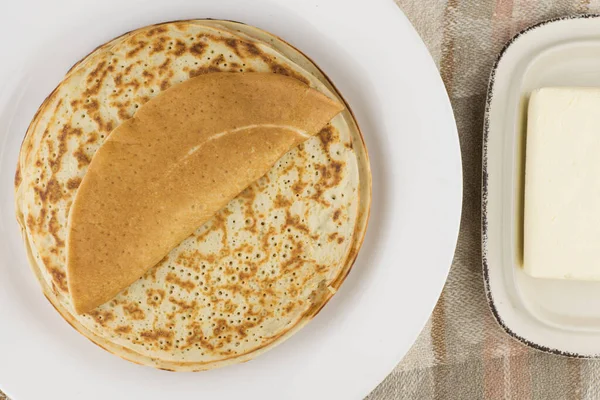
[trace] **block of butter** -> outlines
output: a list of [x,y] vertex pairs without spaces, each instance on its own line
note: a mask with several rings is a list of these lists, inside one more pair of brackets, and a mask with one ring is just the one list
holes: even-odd
[[583,280],[600,280],[600,88],[559,87],[538,89],[532,93],[528,106],[525,172],[525,196],[523,265],[525,272],[534,277]]

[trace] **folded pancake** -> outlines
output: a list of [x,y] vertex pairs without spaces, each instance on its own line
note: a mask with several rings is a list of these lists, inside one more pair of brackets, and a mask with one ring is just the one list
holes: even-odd
[[134,117],[116,128],[95,155],[80,186],[70,213],[67,246],[67,280],[76,312],[87,312],[109,300],[138,279],[244,189],[267,172],[275,162],[291,149],[317,133],[345,107],[294,78],[268,73],[211,73],[191,79],[164,92],[141,107]]

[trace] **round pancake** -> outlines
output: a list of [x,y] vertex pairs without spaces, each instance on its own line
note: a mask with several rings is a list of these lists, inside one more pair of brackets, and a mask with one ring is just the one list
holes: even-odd
[[[314,316],[341,285],[350,268],[364,236],[370,201],[370,174],[364,143],[349,111],[337,116],[319,135],[285,155],[264,177],[257,181],[163,259],[157,266],[111,301],[86,314],[78,315],[73,310],[66,282],[65,249],[68,213],[78,186],[93,155],[114,128],[135,114],[137,108],[164,89],[197,75],[210,72],[272,72],[293,76],[332,97],[340,97],[315,66],[310,72],[300,66],[313,65],[292,48],[276,38],[257,30],[235,32],[230,22],[193,20],[162,24],[133,31],[98,48],[70,70],[64,80],[39,108],[23,143],[15,182],[17,211],[32,266],[47,297],[67,321],[88,338],[108,350],[133,362],[171,370],[202,370],[248,360],[285,339]],[[289,60],[300,56],[302,63]]]

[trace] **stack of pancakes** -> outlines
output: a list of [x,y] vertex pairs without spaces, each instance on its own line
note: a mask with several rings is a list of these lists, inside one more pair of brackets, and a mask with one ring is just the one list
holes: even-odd
[[[17,212],[32,266],[47,298],[70,324],[101,347],[130,361],[176,371],[203,370],[248,360],[284,340],[310,320],[338,289],[351,267],[364,237],[370,204],[371,179],[365,144],[348,108],[335,116],[320,132],[283,155],[267,173],[244,190],[171,251],[139,279],[98,307],[88,309],[74,303],[67,268],[67,255],[74,222],[69,219],[74,200],[90,166],[93,158],[108,138],[163,91],[201,75],[222,72],[272,72],[297,80],[335,101],[344,103],[331,84],[312,62],[282,40],[256,28],[227,21],[192,20],[155,25],[130,32],[100,47],[71,69],[63,81],[40,107],[23,141],[15,183]],[[97,285],[88,279],[76,287],[91,292]],[[155,169],[169,171],[169,164],[157,158]],[[136,244],[127,249],[133,253],[145,251]]]

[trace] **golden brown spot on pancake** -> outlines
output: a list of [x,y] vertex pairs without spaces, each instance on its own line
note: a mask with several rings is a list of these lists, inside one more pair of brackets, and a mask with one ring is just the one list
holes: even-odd
[[256,225],[257,223],[252,205],[256,197],[256,193],[252,185],[243,191],[238,197],[244,201],[244,209],[245,225],[244,229],[249,231],[256,234]]
[[159,289],[148,289],[147,291],[146,289],[147,300],[147,304],[156,307],[160,305],[164,299],[166,294],[165,290]]
[[135,47],[126,53],[126,58],[130,58],[135,56],[137,54],[143,49],[144,49],[148,42],[141,40],[139,41],[138,41]]
[[149,37],[151,37],[157,34],[163,33],[167,32],[167,28],[163,26],[157,26],[153,28],[148,30],[146,34]]
[[83,108],[90,114],[92,114],[96,111],[99,110],[99,103],[97,99],[93,98],[91,99],[90,99],[83,104]]
[[127,326],[122,325],[118,326],[114,329],[115,334],[116,333],[123,334],[127,334],[131,332],[132,330],[131,326]]
[[184,280],[180,278],[175,274],[171,272],[169,272],[166,277],[166,282],[176,285],[185,290],[190,293],[196,286],[192,281]]
[[147,83],[149,83],[154,79],[154,75],[146,70],[145,69],[142,73],[142,75],[147,81]]
[[326,205],[330,205],[322,196],[325,189],[337,186],[342,180],[343,169],[344,163],[337,161],[331,161],[329,165],[317,164],[316,163],[315,168],[319,174],[319,183],[315,184],[315,193],[311,197],[312,199]]
[[344,163],[336,161],[334,161],[330,163],[330,169],[329,167],[327,173],[325,176],[330,180],[328,183],[329,187],[331,187],[335,186],[339,184],[342,178],[342,175],[341,175],[344,164]]
[[[295,308],[296,303],[294,302],[290,302],[284,309],[285,313],[288,314]],[[290,293],[293,297],[297,295],[297,290],[294,288],[289,291],[295,292],[295,295],[294,293]]]
[[353,145],[351,140],[350,142],[346,142],[344,143],[345,147],[349,149],[353,149]]
[[215,321],[216,325],[213,329],[213,335],[217,335],[221,333],[224,333],[227,329],[228,331],[229,326],[226,320],[224,319],[218,319],[216,320]]
[[66,274],[62,271],[57,268],[50,266],[50,260],[47,258],[43,258],[44,265],[47,267],[52,277],[53,282],[59,287],[62,292],[68,292],[67,279]]
[[174,307],[172,313],[167,314],[167,318],[171,321],[174,321],[175,317],[181,313],[183,321],[191,315],[192,315],[192,319],[196,315],[197,311],[197,302],[193,299],[189,304],[182,300],[179,300],[172,296],[168,300],[173,304],[177,306],[177,308]]
[[[99,115],[97,115],[93,117],[93,119],[96,123],[99,129],[99,130],[108,132],[112,130],[112,122],[105,124]],[[110,125],[110,129],[109,127]]]
[[185,31],[188,30],[189,26],[187,22],[185,21],[183,21],[179,22],[177,21],[173,23],[176,28],[181,31]]
[[315,271],[319,273],[322,273],[328,270],[330,266],[322,264],[319,264],[315,266]]
[[73,156],[77,159],[79,168],[82,168],[86,166],[91,162],[91,158],[85,153],[84,148],[80,146],[73,154]]
[[119,88],[122,86],[123,82],[123,74],[119,73],[115,75],[114,79],[115,87]]
[[15,188],[19,186],[22,180],[20,164],[20,162],[17,166],[14,179],[14,184]]
[[334,217],[332,217],[334,221],[337,221],[341,214],[341,210],[338,209],[334,211],[333,216]]
[[343,237],[339,237],[337,241],[339,243],[337,244],[342,244],[344,240],[344,239]]
[[32,214],[29,214],[26,221],[26,224],[30,231],[33,232],[35,231],[36,224]]
[[41,228],[44,225],[47,213],[47,209],[46,207],[42,207],[40,210],[40,213],[38,219],[38,223]]
[[274,207],[277,208],[286,208],[292,205],[292,201],[291,201],[280,194],[277,194],[273,203]]
[[131,64],[127,66],[124,71],[124,75],[127,76],[129,75],[131,71],[134,66],[134,64]]
[[104,327],[106,324],[115,319],[114,315],[111,311],[97,310],[97,309],[91,311],[87,313],[89,315],[100,325]]
[[225,58],[223,54],[221,54],[212,60],[211,64],[215,66],[219,66],[221,64],[225,64],[226,62]]
[[253,43],[245,42],[244,43],[245,51],[254,56],[258,56],[262,55],[262,51],[255,45]]
[[83,133],[81,129],[77,128],[73,129],[69,124],[63,126],[62,130],[60,132],[57,136],[58,142],[58,150],[53,158],[48,161],[50,167],[53,172],[58,172],[61,166],[62,158],[66,152],[67,148],[67,140],[68,136],[72,135],[79,136]]
[[131,101],[127,100],[129,101],[121,102],[115,101],[110,104],[118,109],[118,117],[122,120],[126,120],[130,118],[131,118],[131,114],[129,110],[130,104],[131,106]]
[[340,138],[337,129],[330,125],[325,126],[318,134],[320,141],[324,148],[327,154],[329,152],[331,144],[338,142]]
[[186,52],[187,48],[184,42],[178,39],[172,47],[173,47],[173,51],[172,49],[171,53],[176,56],[180,56],[184,54]]
[[77,110],[79,105],[81,102],[78,100],[72,100],[70,104],[73,109],[73,111],[76,111]]
[[294,194],[299,195],[303,192],[307,185],[308,184],[300,180],[295,183],[291,187]]
[[95,143],[97,142],[98,138],[98,136],[96,132],[91,132],[89,135],[87,141],[86,139],[86,143],[90,144]]
[[149,101],[150,99],[150,97],[146,96],[142,96],[138,98],[138,103],[141,105]]
[[56,203],[62,198],[63,192],[62,186],[60,184],[56,179],[57,178],[52,177],[48,182],[45,189],[42,189],[36,186],[35,191],[37,192],[40,199],[44,204],[48,201],[51,203]]
[[226,38],[223,42],[228,47],[239,57],[241,57],[241,54],[238,47],[239,41],[235,39],[230,38]]
[[281,172],[281,175],[285,175],[289,173],[291,171],[296,168],[296,167],[294,163],[291,163],[285,167]]
[[328,240],[331,241],[332,241],[339,235],[337,234],[339,233],[335,232],[333,233],[328,236]]
[[150,55],[164,51],[165,47],[166,47],[165,43],[166,43],[168,39],[166,37],[162,36],[156,39],[152,44],[152,48],[150,52]]
[[139,81],[135,78],[130,81],[130,82],[126,84],[126,86],[131,87],[136,91],[138,90],[141,85]]
[[201,57],[204,53],[206,49],[209,46],[205,43],[201,42],[196,42],[189,48],[189,52],[196,57]]
[[281,271],[286,273],[294,268],[290,267],[297,267],[302,261],[302,256],[304,253],[304,247],[302,242],[294,242],[290,234],[290,240],[293,244],[294,249],[292,251],[289,257],[287,257],[287,261],[283,262],[280,266]]
[[249,42],[244,42],[244,45],[246,52],[255,57],[259,58],[267,64],[272,72],[283,75],[292,77],[306,84],[311,84],[305,77],[294,70],[283,65],[275,61],[273,57],[265,53],[261,50],[254,44]]
[[68,135],[73,136],[81,137],[83,134],[83,130],[80,128],[73,128],[69,125],[68,124],[63,127],[63,131],[66,128]]
[[166,79],[162,81],[160,87],[163,91],[169,88],[170,86],[169,80],[167,79]]
[[[303,223],[298,215],[296,215],[292,216],[289,210],[286,210],[286,218],[285,222],[283,226],[283,231],[284,231],[288,228],[292,227],[296,229],[305,233],[309,234],[310,232],[309,228]],[[301,244],[298,245],[301,247]],[[297,246],[296,249],[298,248]]]
[[214,347],[210,341],[206,340],[200,324],[194,321],[186,327],[191,331],[188,331],[192,334],[189,334],[185,341],[185,345],[184,345],[179,348],[184,349],[188,348],[198,343],[199,343],[203,349],[209,350],[213,350]]
[[122,306],[124,313],[132,319],[135,320],[140,320],[145,319],[145,314],[143,310],[139,307],[138,303],[132,302],[130,303]]
[[212,65],[208,65],[210,66],[205,66],[192,70],[189,71],[189,77],[192,78],[199,75],[208,73],[213,72],[222,72],[219,68]]
[[270,247],[270,241],[274,233],[276,232],[274,227],[273,226],[269,226],[269,228],[267,232],[263,235],[262,240],[262,244],[261,248],[265,251],[267,251]]
[[60,237],[59,235],[60,229],[60,225],[57,220],[56,215],[57,214],[56,210],[52,210],[50,220],[48,224],[48,228],[49,232],[53,237],[55,241],[56,246],[59,247],[63,247],[65,243]]
[[171,62],[171,59],[167,58],[158,68],[158,72],[159,76],[161,76],[167,73]]
[[163,347],[171,348],[170,344],[174,336],[174,332],[169,330],[159,329],[154,330],[145,330],[140,333],[140,337],[143,342],[147,343],[160,344],[161,339],[165,339],[163,342]]
[[87,85],[92,84],[92,86],[87,88],[84,92],[83,95],[88,97],[96,94],[99,92],[103,82],[105,78],[109,71],[109,69],[103,69],[106,65],[106,61],[101,61],[94,70],[91,71],[87,78]]
[[197,302],[194,300],[190,301],[190,303],[186,303],[185,301],[181,300],[181,301],[176,299],[175,297],[171,296],[168,300],[179,307],[179,311],[178,313],[194,311],[197,307]]

